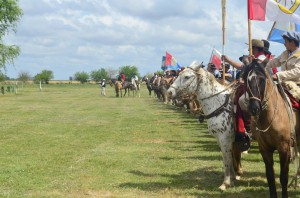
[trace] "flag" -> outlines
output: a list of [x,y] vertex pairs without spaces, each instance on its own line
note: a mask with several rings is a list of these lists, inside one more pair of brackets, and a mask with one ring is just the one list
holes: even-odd
[[258,20],[263,21],[267,20],[271,21],[292,22],[300,24],[300,1],[298,0],[248,0],[248,19],[253,20]]
[[181,67],[178,63],[176,59],[170,54],[167,52],[166,51],[165,62],[165,66],[166,66],[168,70],[177,70],[181,68]]
[[221,66],[221,61],[222,63],[221,58],[221,53],[215,49],[213,49],[210,61],[210,63],[213,63],[216,67],[218,70]]
[[162,56],[162,61],[161,68],[163,71],[167,69],[166,62],[166,56]]
[[290,22],[275,22],[275,24],[273,28],[271,29],[268,40],[271,41],[282,43],[284,44],[284,40],[281,35],[285,32],[288,31],[295,31],[300,32],[300,25]]

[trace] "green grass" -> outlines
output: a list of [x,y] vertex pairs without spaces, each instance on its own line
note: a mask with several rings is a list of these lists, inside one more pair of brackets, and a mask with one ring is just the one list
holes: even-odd
[[[96,85],[44,85],[41,93],[37,85],[31,85],[18,90],[18,94],[7,94],[0,96],[1,107],[0,111],[1,115],[0,179],[0,197],[173,197],[268,197],[268,189],[265,177],[264,166],[255,142],[248,155],[243,155],[243,163],[244,174],[241,181],[235,181],[235,186],[222,193],[217,189],[223,180],[223,169],[221,153],[215,139],[207,133],[207,124],[198,124],[197,119],[181,110],[175,110],[173,106],[166,105],[154,98],[149,98],[145,87],[142,87],[141,98],[134,97],[116,98],[112,87],[107,87],[107,97],[100,96],[100,87]],[[278,155],[275,159],[278,190],[280,193]],[[289,188],[290,197],[300,197],[299,191]],[[290,174],[295,172],[292,164]]]

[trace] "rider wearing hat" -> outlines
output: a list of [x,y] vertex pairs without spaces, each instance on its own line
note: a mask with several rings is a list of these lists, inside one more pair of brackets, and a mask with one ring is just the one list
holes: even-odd
[[[272,54],[269,50],[270,43],[269,42],[269,41],[263,39],[262,41],[264,42],[264,46],[263,50],[265,55],[268,59],[272,59],[273,58],[271,54]],[[276,74],[278,72],[277,68],[273,68],[269,69],[270,76],[271,75]]]
[[292,31],[288,31],[283,33],[282,36],[285,42],[284,44],[286,48],[286,49],[282,54],[275,58],[269,61],[266,67],[269,68],[280,67],[281,65],[281,71],[279,71],[275,74],[272,76],[274,80],[278,79],[282,81],[293,81],[300,85],[300,52],[299,47],[300,37],[300,33]]
[[217,78],[219,78],[219,72],[216,67],[213,63],[209,63],[207,69],[207,70]]
[[[242,96],[243,96],[245,92],[243,84],[244,82],[241,80],[239,81],[240,85],[237,90],[236,93],[235,97],[234,102],[236,106],[235,117],[236,142],[243,142],[247,139],[246,132],[246,131],[250,132],[250,120],[248,115],[242,109],[240,104],[241,104],[240,100],[243,101]],[[252,51],[254,58],[258,59],[262,62],[266,57],[264,52],[265,46],[263,41],[258,39],[252,39]],[[225,55],[222,55],[222,59],[229,64],[239,70],[243,70],[245,66],[242,62],[238,62],[234,61]],[[241,61],[242,56],[239,60]]]

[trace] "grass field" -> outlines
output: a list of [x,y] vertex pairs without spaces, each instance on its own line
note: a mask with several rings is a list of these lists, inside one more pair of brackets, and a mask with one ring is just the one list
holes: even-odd
[[[0,110],[1,114],[0,130],[2,134],[0,152],[0,197],[130,197],[268,197],[268,189],[264,171],[264,165],[257,149],[257,144],[253,143],[248,155],[243,155],[243,163],[244,174],[241,180],[235,182],[235,186],[224,192],[219,192],[218,187],[223,182],[223,170],[221,153],[214,138],[207,133],[207,124],[198,124],[197,119],[182,110],[175,110],[173,106],[164,104],[153,98],[149,98],[145,87],[142,87],[141,98],[126,97],[122,98],[116,98],[112,87],[107,87],[107,97],[100,96],[100,85],[43,85],[43,91],[39,92],[38,85],[29,85],[18,90],[18,94],[6,94],[0,96],[1,106]],[[278,191],[280,192],[278,155],[275,159]],[[290,197],[300,197],[299,189],[289,188]],[[290,176],[294,173],[294,166],[291,165]]]

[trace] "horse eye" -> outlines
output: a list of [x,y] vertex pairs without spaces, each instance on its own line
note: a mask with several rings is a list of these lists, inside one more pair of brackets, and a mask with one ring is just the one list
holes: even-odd
[[191,76],[185,76],[185,78],[187,81],[190,77]]

